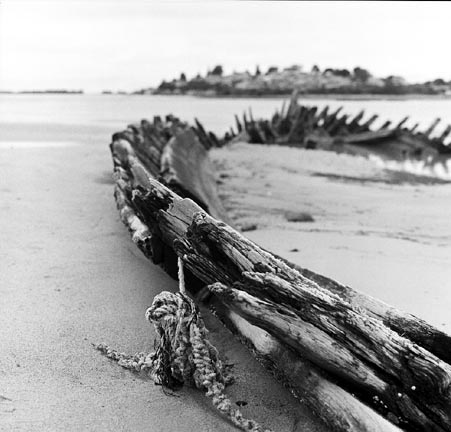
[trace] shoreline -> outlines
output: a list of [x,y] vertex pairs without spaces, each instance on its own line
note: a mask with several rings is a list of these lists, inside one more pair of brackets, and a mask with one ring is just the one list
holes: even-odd
[[[356,100],[361,101],[384,100],[392,100],[396,101],[403,100],[451,100],[451,95],[438,95],[416,94],[399,95],[381,94],[352,94],[326,93],[322,94],[308,93],[304,94],[299,92],[299,99],[316,99],[339,100]],[[142,94],[138,94],[127,94],[131,96],[178,96],[213,99],[289,99],[291,94],[269,94],[257,95],[253,94],[233,95],[208,94],[202,93],[182,94],[184,93],[164,93]]]
[[[233,95],[208,94],[198,93],[194,94],[170,93],[154,93],[150,94],[128,93],[116,93],[106,94],[99,92],[86,92],[80,93],[72,92],[62,93],[40,92],[0,92],[0,96],[83,96],[122,97],[127,96],[146,97],[150,96],[163,97],[189,97],[203,99],[228,99],[232,100],[249,99],[286,100],[290,98],[290,94],[269,94],[257,95],[253,94]],[[299,99],[320,99],[342,101],[400,101],[423,100],[451,100],[451,95],[446,95],[442,94],[438,95],[418,94],[394,95],[386,94],[349,94],[327,93],[321,94],[309,93],[305,94],[299,93]]]

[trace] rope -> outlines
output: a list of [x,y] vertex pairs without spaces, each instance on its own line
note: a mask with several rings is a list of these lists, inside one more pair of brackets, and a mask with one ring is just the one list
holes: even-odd
[[179,293],[162,292],[155,297],[151,306],[146,312],[146,319],[153,324],[158,335],[155,352],[147,353],[141,352],[131,356],[116,351],[103,344],[99,344],[95,347],[110,359],[117,361],[120,366],[133,371],[146,373],[157,383],[174,390],[186,384],[205,390],[207,396],[211,398],[213,405],[235,425],[240,429],[250,432],[271,432],[252,420],[244,418],[240,410],[234,407],[231,401],[225,394],[225,386],[234,379],[227,374],[216,349],[208,340],[208,332],[198,309],[192,300],[186,294],[183,267],[183,261],[179,256],[178,261]]
[[179,288],[179,292],[184,295],[186,295],[185,281],[184,276],[184,270],[183,261],[181,257],[178,257],[178,274]]

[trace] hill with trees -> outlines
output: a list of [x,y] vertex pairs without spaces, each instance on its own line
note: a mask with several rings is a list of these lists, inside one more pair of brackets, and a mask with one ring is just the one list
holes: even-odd
[[142,89],[135,92],[137,94],[186,94],[220,96],[262,96],[291,94],[295,89],[302,94],[359,94],[392,95],[421,94],[431,95],[444,94],[451,94],[451,81],[446,81],[441,78],[423,83],[411,84],[401,77],[393,75],[383,78],[376,77],[368,70],[358,66],[351,70],[335,68],[326,68],[322,70],[315,64],[310,71],[304,71],[302,66],[296,65],[280,69],[276,66],[271,66],[264,72],[257,66],[252,74],[248,71],[225,74],[222,65],[216,65],[203,76],[199,74],[189,79],[183,71],[178,78],[169,81],[163,80],[156,89]]

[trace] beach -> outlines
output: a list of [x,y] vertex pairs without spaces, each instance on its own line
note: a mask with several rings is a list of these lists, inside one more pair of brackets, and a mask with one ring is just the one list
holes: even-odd
[[[216,412],[201,391],[185,388],[174,394],[156,385],[148,378],[129,373],[94,350],[93,344],[104,343],[127,353],[152,350],[155,333],[143,316],[155,295],[164,290],[177,291],[177,283],[159,268],[147,261],[132,242],[118,215],[113,198],[112,166],[108,146],[108,128],[78,127],[70,134],[62,133],[70,127],[65,125],[49,142],[49,130],[14,141],[3,141],[0,150],[2,209],[0,213],[2,227],[0,287],[0,343],[2,347],[0,362],[0,429],[6,431],[178,431],[182,430],[231,431],[237,430]],[[302,430],[325,431],[310,412],[283,388],[221,324],[205,311],[205,316],[212,340],[225,360],[233,366],[236,382],[226,390],[233,401],[244,401],[243,413],[276,430]]]
[[[95,351],[93,344],[104,343],[127,353],[152,350],[155,333],[143,316],[156,294],[164,290],[177,291],[177,283],[141,255],[120,220],[113,197],[112,164],[108,146],[112,133],[124,128],[130,122],[172,112],[189,121],[196,115],[217,133],[226,130],[236,112],[255,103],[254,114],[267,115],[280,105],[278,101],[215,100],[168,97],[76,96],[8,96],[1,100],[0,151],[2,211],[0,215],[2,226],[0,289],[0,340],[3,354],[0,359],[0,429],[8,431],[145,431],[231,431],[236,430],[217,413],[200,391],[186,388],[174,395],[151,381],[122,369]],[[238,143],[210,153],[215,165],[220,197],[237,229],[253,223],[257,228],[243,234],[270,251],[428,320],[443,331],[451,332],[448,310],[451,288],[448,253],[451,239],[449,184],[435,180],[418,179],[404,173],[390,172],[366,159],[325,152]],[[206,321],[214,344],[228,363],[232,363],[237,382],[226,390],[234,402],[244,401],[243,413],[278,431],[325,431],[309,410],[290,395],[219,322],[205,311]],[[286,212],[305,212],[313,217],[314,222],[287,222]],[[386,113],[405,114],[385,101]],[[436,114],[423,108],[425,123]],[[356,112],[359,108],[352,100],[348,107]],[[415,101],[411,111],[422,111]]]

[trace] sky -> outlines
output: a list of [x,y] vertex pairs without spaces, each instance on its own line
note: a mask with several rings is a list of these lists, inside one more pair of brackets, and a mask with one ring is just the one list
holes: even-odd
[[401,75],[412,83],[440,77],[451,81],[450,30],[451,2],[280,2],[214,1],[84,0],[0,0],[0,90],[15,90],[68,88],[95,92],[107,89],[127,91],[156,86],[163,80],[178,77],[183,71],[189,78],[221,63],[226,73],[235,70],[254,70],[257,64],[263,70],[272,65],[283,67],[299,63],[308,71],[315,63],[321,67],[353,68],[359,66],[369,69],[375,76]]

